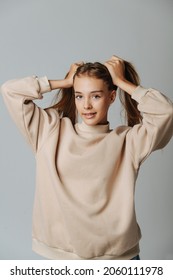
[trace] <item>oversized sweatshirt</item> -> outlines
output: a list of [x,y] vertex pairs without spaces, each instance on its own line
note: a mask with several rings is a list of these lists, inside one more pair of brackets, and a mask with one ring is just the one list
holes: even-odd
[[135,185],[139,169],[142,163],[152,151],[163,148],[169,141],[173,133],[173,106],[171,101],[155,89],[148,89],[138,86],[131,97],[138,102],[138,109],[142,112],[143,122],[132,127],[120,126],[111,130],[109,124],[105,125],[88,126],[84,123],[78,123],[73,126],[69,118],[61,118],[54,108],[41,109],[32,100],[42,98],[42,94],[51,90],[47,77],[38,78],[34,76],[6,82],[2,87],[2,93],[7,107],[13,119],[31,146],[36,158],[36,187],[33,214],[33,228],[32,232],[33,250],[44,257],[51,259],[130,259],[139,253],[139,242],[141,234],[136,218],[134,197]]

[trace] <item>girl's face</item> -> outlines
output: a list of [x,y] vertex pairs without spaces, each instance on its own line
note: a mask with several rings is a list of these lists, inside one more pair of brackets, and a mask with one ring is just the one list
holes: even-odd
[[77,110],[84,123],[91,126],[100,124],[107,124],[107,117],[108,111],[110,104],[114,102],[116,94],[115,90],[112,91],[108,90],[108,86],[107,85],[103,80],[92,77],[84,76],[77,77],[76,75],[74,82],[75,102]]

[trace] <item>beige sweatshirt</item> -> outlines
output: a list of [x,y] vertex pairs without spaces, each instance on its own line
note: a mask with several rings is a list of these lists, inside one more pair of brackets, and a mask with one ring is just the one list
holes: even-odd
[[58,259],[130,259],[139,253],[139,241],[141,237],[140,229],[137,223],[135,213],[134,195],[135,185],[140,165],[152,151],[163,148],[169,141],[173,133],[173,105],[169,99],[154,89],[145,89],[139,86],[132,94],[132,98],[138,102],[138,108],[143,114],[143,123],[133,127],[121,126],[111,131],[108,125],[98,125],[93,127],[77,123],[74,128],[69,118],[60,118],[55,109],[42,109],[37,107],[32,100],[41,98],[43,93],[50,91],[49,83],[46,77],[38,79],[34,77],[28,77],[23,79],[8,81],[2,87],[2,93],[7,107],[12,117],[30,144],[35,154],[37,166],[35,199],[33,213],[33,250],[47,258]]

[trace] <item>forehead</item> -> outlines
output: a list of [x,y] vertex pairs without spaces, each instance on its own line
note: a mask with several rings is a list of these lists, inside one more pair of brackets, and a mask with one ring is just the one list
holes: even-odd
[[74,85],[73,83],[74,89],[75,91],[79,91],[83,92],[84,91],[88,91],[103,90],[103,91],[107,90],[107,86],[105,82],[101,79],[95,78],[96,77],[83,76],[79,76],[81,77],[76,76],[74,80]]

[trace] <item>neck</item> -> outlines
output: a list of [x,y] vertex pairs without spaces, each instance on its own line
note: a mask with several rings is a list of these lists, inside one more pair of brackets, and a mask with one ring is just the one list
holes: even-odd
[[75,125],[76,129],[82,133],[98,134],[104,133],[108,133],[110,130],[109,126],[109,122],[106,123],[108,124],[103,124],[95,125],[91,126],[86,124],[87,123],[81,122],[83,123],[78,123]]

